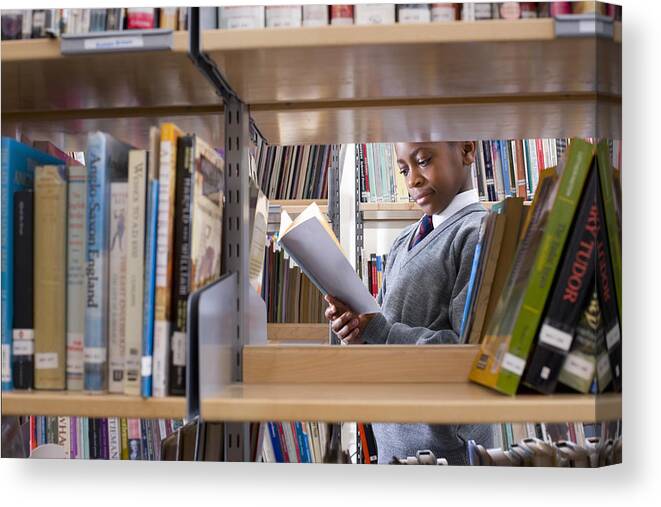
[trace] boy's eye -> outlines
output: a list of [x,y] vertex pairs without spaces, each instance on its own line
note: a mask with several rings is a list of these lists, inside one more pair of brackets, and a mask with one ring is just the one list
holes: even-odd
[[421,167],[426,167],[429,163],[431,161],[431,157],[429,157],[419,160],[417,160],[417,164]]
[[408,173],[408,167],[401,167],[400,165],[400,174],[404,175],[405,177]]

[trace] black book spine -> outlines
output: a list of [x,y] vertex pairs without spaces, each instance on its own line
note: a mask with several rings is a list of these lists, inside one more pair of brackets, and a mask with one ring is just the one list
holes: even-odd
[[365,169],[364,161],[364,157],[363,153],[362,144],[357,144],[355,149],[356,155],[356,166],[358,167],[360,180],[360,202],[367,202],[366,195],[366,190],[364,169]]
[[369,464],[377,464],[378,460],[378,452],[376,440],[373,429],[371,424],[365,423],[364,427],[368,448]]
[[148,444],[147,433],[147,419],[140,419],[141,439],[141,460],[145,461],[149,460]]
[[88,430],[89,452],[89,459],[100,459],[101,455],[100,450],[100,444],[99,423],[98,419],[90,417],[88,423]]
[[566,356],[571,347],[577,325],[583,310],[588,303],[594,287],[594,278],[598,235],[602,227],[601,215],[597,202],[598,175],[595,167],[593,167],[582,196],[577,216],[564,254],[562,267],[555,281],[555,285],[547,304],[545,317],[538,332],[535,346],[528,362],[527,369],[523,380],[524,384],[542,393],[550,393],[554,391]]
[[101,459],[108,460],[109,458],[109,447],[108,424],[108,418],[102,418],[98,420],[99,424],[98,425],[99,441],[100,445],[99,446],[101,456]]
[[[621,392],[622,373],[621,354],[621,337],[620,320],[615,292],[613,269],[611,261],[608,238],[606,227],[600,227],[597,243],[597,268],[596,272],[597,282],[597,290],[600,303],[603,326],[611,369],[613,389],[617,392]],[[598,201],[602,217],[604,212],[603,201],[601,197],[601,189],[597,187]]]
[[14,198],[14,281],[13,296],[14,300],[12,358],[12,381],[15,389],[33,389],[34,364],[33,281],[34,229],[33,224],[34,194],[32,190],[15,191]]
[[187,302],[190,289],[191,221],[191,214],[194,154],[194,136],[183,136],[178,139],[177,148],[177,165],[175,203],[173,284],[171,302],[172,327],[171,344],[169,355],[169,394],[176,396],[184,396],[186,392],[185,380],[186,376],[185,357]]
[[493,165],[491,153],[491,146],[490,141],[485,141],[482,141],[484,160],[484,165],[485,175],[487,182],[487,194],[488,200],[493,201],[497,201],[497,195],[495,187],[495,182],[493,169]]

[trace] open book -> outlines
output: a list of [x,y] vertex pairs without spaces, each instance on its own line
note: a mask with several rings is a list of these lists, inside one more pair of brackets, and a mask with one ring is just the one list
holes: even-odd
[[278,242],[322,293],[335,297],[347,304],[353,311],[361,314],[380,312],[379,306],[360,279],[345,256],[340,244],[316,203],[311,203],[293,222],[285,210],[282,211],[279,237]]

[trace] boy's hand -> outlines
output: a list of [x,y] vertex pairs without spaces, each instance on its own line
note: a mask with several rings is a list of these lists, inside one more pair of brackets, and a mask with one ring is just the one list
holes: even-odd
[[329,305],[325,312],[325,317],[331,322],[331,326],[333,330],[345,344],[356,344],[363,343],[361,336],[363,331],[373,316],[373,314],[357,314],[350,309],[345,303],[331,296],[326,295],[325,298]]

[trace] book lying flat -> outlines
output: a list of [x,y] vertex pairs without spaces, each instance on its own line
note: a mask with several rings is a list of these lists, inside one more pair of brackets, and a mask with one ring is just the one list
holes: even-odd
[[278,242],[302,270],[324,295],[330,295],[344,302],[355,312],[362,314],[380,312],[379,306],[356,273],[344,254],[338,241],[316,203],[311,203],[293,222],[285,210],[282,211],[281,230]]

